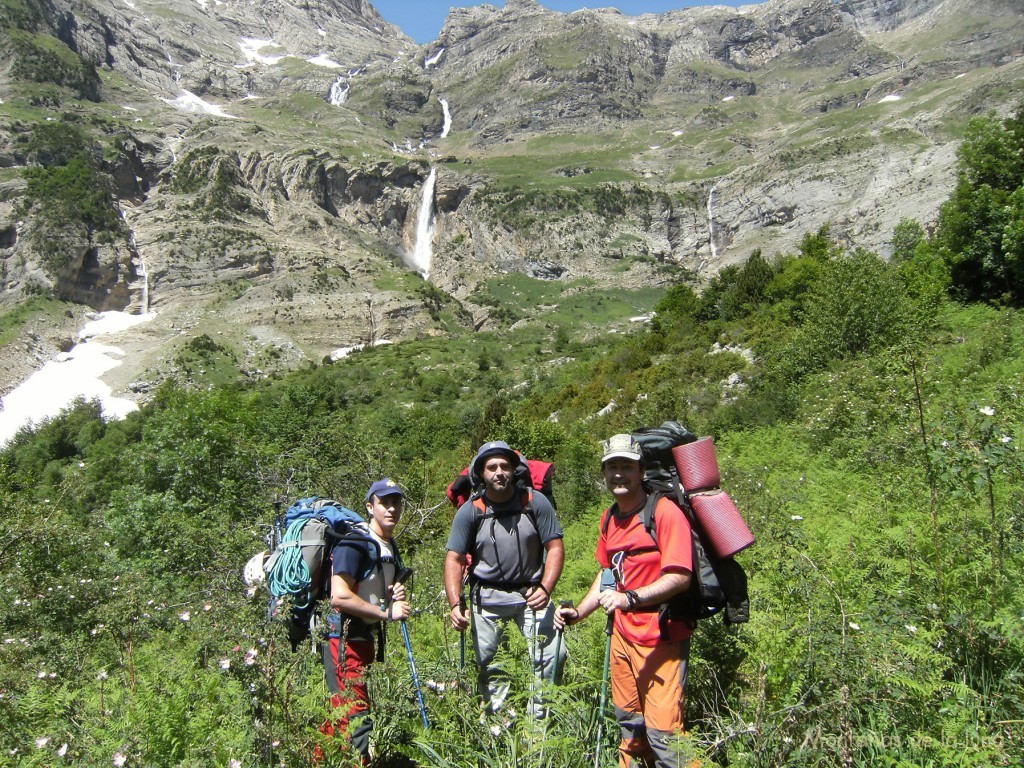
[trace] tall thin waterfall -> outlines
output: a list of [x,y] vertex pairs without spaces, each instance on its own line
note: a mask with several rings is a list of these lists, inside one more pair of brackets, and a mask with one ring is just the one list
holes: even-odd
[[421,200],[419,205],[414,248],[411,257],[411,266],[419,272],[426,279],[429,275],[432,257],[432,242],[434,230],[434,193],[436,178],[436,169],[432,168],[423,186]]
[[717,261],[717,251],[715,241],[713,210],[713,200],[715,191],[723,179],[719,179],[710,189],[707,200],[707,208],[709,235],[710,252],[712,261]]
[[449,106],[446,100],[442,98],[438,98],[442,107],[444,120],[442,130],[439,136],[442,139],[447,136],[451,128],[452,120]]

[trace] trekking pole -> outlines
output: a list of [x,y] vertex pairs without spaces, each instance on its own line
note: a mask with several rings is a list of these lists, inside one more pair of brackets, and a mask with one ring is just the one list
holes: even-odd
[[406,620],[402,619],[400,622],[414,684],[424,728],[429,729],[430,725],[419,679],[412,650],[410,638]]
[[[594,768],[600,768],[600,761],[602,748],[605,714],[605,709],[607,701],[607,693],[609,681],[611,645],[614,620],[614,611],[608,615],[605,630],[607,638],[606,643],[601,693],[598,714],[599,719]],[[600,590],[604,591],[615,588],[615,578],[611,569],[604,569],[602,573]]]
[[[460,673],[464,672],[466,659],[466,632],[464,631],[459,633],[460,637]],[[466,598],[465,594],[460,592],[459,602],[460,612],[465,613],[467,606]]]
[[[551,683],[557,683],[558,677],[560,658],[561,647],[564,629],[556,629],[555,650],[552,668]],[[573,603],[569,600],[563,600],[560,604],[560,608],[573,608]]]
[[[406,620],[402,619],[400,623],[416,694],[420,710],[421,716],[425,729],[429,729],[430,726],[425,704],[412,649],[411,642]],[[404,567],[396,574],[395,581],[396,584],[403,583],[411,576],[412,572],[410,568]]]

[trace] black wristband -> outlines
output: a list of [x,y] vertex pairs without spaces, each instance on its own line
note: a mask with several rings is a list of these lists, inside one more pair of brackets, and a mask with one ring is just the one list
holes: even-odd
[[625,609],[626,612],[631,612],[640,605],[640,599],[634,590],[629,590],[625,592],[627,600],[627,605]]

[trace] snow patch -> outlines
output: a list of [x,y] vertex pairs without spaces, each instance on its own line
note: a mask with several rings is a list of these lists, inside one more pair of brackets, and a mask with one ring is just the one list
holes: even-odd
[[[335,349],[330,354],[330,359],[333,361],[337,361],[346,357],[352,352],[364,349],[368,345],[362,344]],[[393,342],[389,340],[378,340],[369,346],[374,347],[393,344]]]
[[79,398],[100,400],[103,418],[119,420],[138,407],[136,403],[124,398],[113,397],[111,388],[100,379],[104,373],[122,364],[123,350],[97,342],[96,337],[128,329],[153,318],[154,314],[131,315],[123,312],[104,312],[97,315],[78,332],[82,341],[67,352],[48,362],[14,390],[2,398],[2,409],[0,413],[0,446],[9,442],[22,427],[36,425],[48,418],[53,418]]
[[320,54],[319,56],[306,59],[307,62],[318,66],[329,68],[340,69],[343,65],[331,59],[325,54]]
[[204,114],[233,119],[237,119],[236,117],[225,112],[221,106],[207,102],[189,91],[183,90],[181,95],[175,99],[160,98],[166,103],[182,110],[195,113]]
[[725,97],[721,100],[724,102],[729,102],[735,99],[735,96],[731,95]]
[[275,65],[290,54],[274,55],[264,55],[259,52],[264,48],[281,48],[282,46],[271,39],[246,38],[242,38],[238,44],[242,52],[248,63],[259,63],[267,65]]
[[880,99],[878,103],[896,102],[901,100],[900,95],[896,94],[890,94]]

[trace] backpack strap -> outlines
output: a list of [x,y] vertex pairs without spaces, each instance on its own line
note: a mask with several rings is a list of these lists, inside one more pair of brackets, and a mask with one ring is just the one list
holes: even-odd
[[[489,518],[494,526],[496,517],[503,517],[515,513],[510,512],[497,515],[487,503],[484,496],[481,492],[472,498],[472,503],[477,513],[474,517],[471,540],[472,544],[470,549],[475,551],[476,541],[482,521]],[[474,557],[468,569],[468,578],[471,584],[471,591],[482,587],[508,589],[516,591],[538,584],[540,580],[522,583],[492,582],[476,578],[474,572],[477,561]],[[539,527],[533,503],[534,499],[534,492],[532,488],[521,488],[520,500],[521,504],[520,514],[525,514],[539,535]]]

